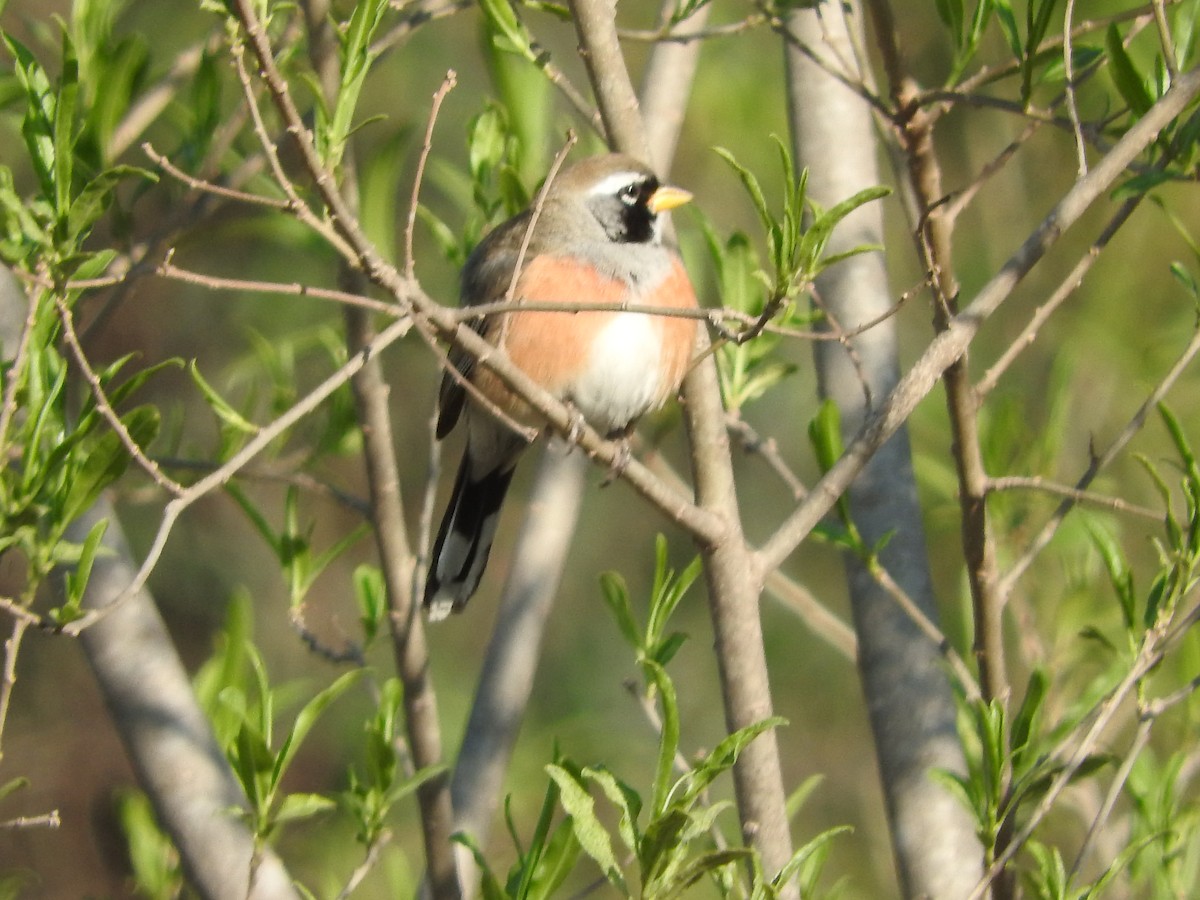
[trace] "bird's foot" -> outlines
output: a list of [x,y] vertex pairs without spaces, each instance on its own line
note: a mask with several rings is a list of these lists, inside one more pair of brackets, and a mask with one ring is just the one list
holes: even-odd
[[601,487],[606,487],[620,477],[632,460],[632,452],[631,437],[629,432],[615,437],[616,449],[613,459],[605,476],[601,482]]
[[568,425],[565,437],[569,449],[578,445],[583,435],[585,420],[583,415],[571,401],[567,400],[565,404],[568,414]]

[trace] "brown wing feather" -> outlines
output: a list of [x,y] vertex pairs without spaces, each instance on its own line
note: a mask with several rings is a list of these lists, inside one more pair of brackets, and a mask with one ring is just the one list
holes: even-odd
[[[498,226],[479,243],[470,255],[461,273],[460,305],[464,308],[492,302],[503,297],[509,286],[523,236],[528,225],[529,213],[522,213]],[[460,380],[470,378],[475,362],[470,354],[456,347],[451,347],[448,358],[460,377],[448,371],[443,374],[438,400],[439,412],[436,433],[440,440],[451,431],[460,417],[464,406],[466,391]],[[486,338],[497,319],[481,317],[470,321],[470,327]]]

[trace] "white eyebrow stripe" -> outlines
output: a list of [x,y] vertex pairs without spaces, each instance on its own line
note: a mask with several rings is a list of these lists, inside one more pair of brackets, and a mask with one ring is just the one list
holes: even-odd
[[630,170],[614,172],[602,179],[588,191],[588,196],[611,196],[616,194],[620,189],[643,180],[646,176],[642,173]]

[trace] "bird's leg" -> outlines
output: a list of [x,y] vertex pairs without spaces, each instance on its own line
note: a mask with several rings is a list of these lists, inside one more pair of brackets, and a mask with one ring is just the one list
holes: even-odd
[[632,436],[634,432],[636,423],[631,422],[624,428],[609,434],[608,439],[614,441],[617,445],[615,455],[607,473],[601,483],[601,487],[606,487],[618,478],[629,464],[632,459]]
[[586,420],[574,403],[569,398],[563,401],[568,413],[568,426],[565,437],[569,449],[578,445],[582,437]]

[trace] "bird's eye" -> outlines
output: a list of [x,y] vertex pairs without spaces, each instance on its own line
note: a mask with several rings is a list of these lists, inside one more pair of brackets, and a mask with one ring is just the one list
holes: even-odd
[[635,184],[630,184],[621,188],[618,193],[618,197],[624,205],[629,206],[635,205],[640,195],[639,185]]

